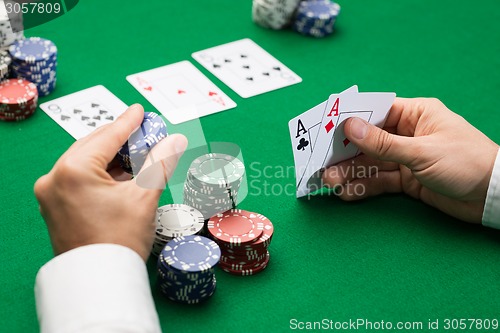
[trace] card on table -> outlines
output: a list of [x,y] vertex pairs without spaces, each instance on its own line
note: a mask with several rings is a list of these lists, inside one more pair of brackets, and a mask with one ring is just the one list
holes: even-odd
[[40,108],[58,124],[77,140],[89,134],[99,127],[112,122],[127,109],[127,105],[102,85],[98,85],[48,102],[41,104]]
[[135,74],[127,76],[127,80],[147,99],[173,124],[177,124],[236,107],[236,103],[225,94],[205,76],[189,61],[182,61],[177,63],[172,64]]
[[[359,93],[352,87],[340,94],[332,94],[327,101],[312,109],[317,111],[315,120],[310,120],[314,125],[314,130],[317,134],[315,139],[308,140],[296,137],[302,129],[296,119],[303,116],[312,117],[309,111],[300,116],[293,119],[289,124],[291,138],[293,147],[297,181],[297,197],[302,197],[322,187],[321,175],[325,168],[347,159],[352,158],[359,154],[359,150],[345,136],[343,129],[346,119],[353,117],[359,117],[377,126],[382,127],[395,97],[395,93]],[[313,147],[306,154],[300,151],[300,145],[312,140]],[[318,117],[319,110],[323,110]]]
[[242,97],[247,98],[284,87],[299,83],[303,80],[300,77],[254,42],[247,38],[214,47],[193,53],[192,57]]

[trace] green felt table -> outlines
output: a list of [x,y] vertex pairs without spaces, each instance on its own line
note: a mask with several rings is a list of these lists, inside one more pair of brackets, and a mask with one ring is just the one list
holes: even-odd
[[[212,299],[200,306],[179,305],[162,298],[154,286],[154,259],[148,262],[155,301],[163,330],[167,332],[281,332],[290,330],[290,320],[319,321],[325,318],[340,322],[363,318],[372,321],[421,321],[426,326],[429,320],[439,319],[442,330],[445,318],[500,318],[500,232],[461,222],[402,194],[382,196],[350,204],[331,196],[317,196],[307,200],[296,200],[291,190],[295,181],[293,172],[278,172],[294,165],[288,130],[288,120],[327,99],[330,94],[358,84],[361,91],[393,91],[404,97],[438,97],[450,108],[464,117],[494,140],[500,143],[500,71],[500,12],[497,0],[481,0],[465,3],[449,0],[343,1],[335,35],[322,39],[307,38],[292,31],[273,31],[256,26],[251,19],[251,1],[152,1],[84,0],[64,16],[24,32],[28,36],[40,36],[53,40],[59,48],[58,85],[53,95],[39,99],[43,102],[98,84],[103,84],[127,104],[142,103],[147,110],[156,111],[125,79],[126,75],[188,59],[238,104],[237,108],[200,119],[207,142],[230,142],[240,146],[247,169],[249,191],[240,208],[262,213],[270,218],[275,225],[270,264],[264,272],[255,276],[239,277],[217,271],[218,290]],[[0,149],[1,166],[0,315],[2,332],[34,332],[38,330],[33,289],[36,273],[52,256],[49,238],[32,191],[35,180],[49,171],[57,159],[75,140],[39,109],[31,119],[17,123],[0,123],[1,142]],[[303,78],[303,83],[247,99],[240,97],[191,58],[192,52],[243,38],[251,38]],[[168,194],[161,197],[161,204],[170,203]]]

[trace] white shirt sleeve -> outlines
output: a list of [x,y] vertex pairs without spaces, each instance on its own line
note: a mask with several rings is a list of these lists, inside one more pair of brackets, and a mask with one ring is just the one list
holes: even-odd
[[41,333],[63,333],[89,332],[124,333],[133,332],[156,333],[161,332],[158,316],[153,301],[146,267],[142,259],[135,251],[123,246],[112,244],[95,244],[77,248],[57,256],[42,267],[37,274],[35,288],[36,306]]
[[482,223],[485,226],[500,229],[500,150],[499,148],[495,162],[487,193],[483,214]]

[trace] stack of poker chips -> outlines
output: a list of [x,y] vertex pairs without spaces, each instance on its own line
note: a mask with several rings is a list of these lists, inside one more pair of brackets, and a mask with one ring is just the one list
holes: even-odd
[[308,1],[301,1],[297,9],[296,17],[293,25],[293,29],[301,34],[316,37],[324,37],[333,33],[335,22],[340,11],[340,7],[339,5],[328,0],[310,0]]
[[23,120],[33,115],[37,108],[38,96],[37,87],[31,82],[21,79],[8,79],[0,82],[0,120],[5,121],[18,121]]
[[291,20],[300,0],[253,0],[252,9],[252,18],[254,22],[264,27],[274,29],[282,29],[290,24]]
[[157,265],[159,286],[163,295],[173,301],[189,304],[196,304],[208,299],[214,294],[216,288],[215,267],[220,259],[221,252],[219,246],[213,241],[200,235],[194,235],[190,236],[182,236],[169,241],[159,256]]
[[9,51],[12,57],[12,64],[11,68],[13,77],[22,78],[34,83],[38,87],[39,96],[47,96],[56,88],[57,48],[53,42],[39,37],[30,37],[30,38],[19,40],[15,42],[9,47]]
[[155,221],[156,223],[156,227],[155,240],[153,245],[152,254],[158,257],[161,252],[167,243],[177,237],[183,236],[196,235],[203,231],[204,225],[204,219],[202,214],[196,209],[183,204],[171,204],[162,206],[157,209]]
[[10,55],[7,51],[0,51],[0,81],[2,81],[8,78],[9,74],[9,68],[11,64],[12,60],[11,56]]
[[235,157],[226,154],[216,153],[209,153],[196,158],[192,163],[188,171],[186,181],[184,187],[184,203],[199,210],[203,215],[206,220],[218,213],[226,211],[235,207],[237,202],[238,191],[242,181],[245,172],[245,168],[242,162]]
[[162,118],[155,113],[151,112],[144,112],[144,119],[140,127],[133,133],[131,135],[128,140],[121,148],[117,154],[117,158],[123,170],[130,174],[137,175],[145,161],[150,150],[159,142],[168,135],[166,125]]
[[14,1],[0,1],[0,49],[6,49],[15,42],[24,38],[23,25],[23,15],[22,11],[18,11],[12,10],[10,14],[7,13],[6,6],[8,4],[13,6],[15,4],[19,5],[19,3]]
[[219,264],[222,270],[234,275],[254,275],[264,270],[268,265],[270,258],[268,248],[271,242],[274,230],[273,225],[270,220],[263,215],[243,210],[235,209],[218,214],[210,219],[207,225],[208,233],[219,246],[221,250],[221,260]]

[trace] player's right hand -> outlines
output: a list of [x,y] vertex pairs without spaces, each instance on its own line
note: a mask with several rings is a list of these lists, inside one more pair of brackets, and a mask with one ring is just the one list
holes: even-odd
[[[418,98],[409,99],[397,97],[391,109],[384,130],[372,125],[358,118],[347,119],[345,126],[345,136],[364,153],[356,158],[342,162],[325,170],[323,177],[324,183],[331,187],[344,186],[339,196],[344,200],[356,200],[384,193],[404,192],[450,215],[465,221],[479,223],[481,222],[489,182],[499,146],[461,117],[448,109],[443,103],[436,99]],[[349,191],[347,187],[364,186],[365,191]],[[375,169],[379,170],[370,174],[364,171]],[[364,175],[360,179],[355,176]]]

